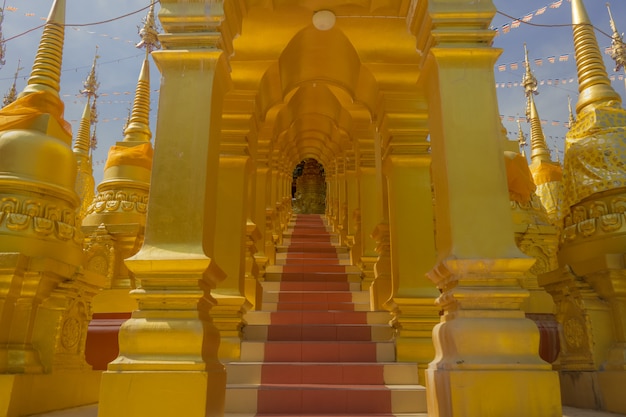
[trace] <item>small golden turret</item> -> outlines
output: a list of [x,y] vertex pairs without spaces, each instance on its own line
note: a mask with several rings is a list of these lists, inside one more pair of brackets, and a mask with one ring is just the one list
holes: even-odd
[[[529,83],[525,85],[525,93],[527,100],[527,117],[531,127],[530,136],[531,155],[530,153],[531,162],[529,167],[535,184],[537,187],[535,191],[545,210],[551,222],[555,223],[559,217],[559,207],[561,203],[562,195],[562,170],[561,165],[552,161],[549,148],[547,144],[534,98],[534,95],[538,94],[536,84]],[[525,80],[536,80],[531,70],[526,46],[524,46],[525,52]]]
[[150,180],[153,148],[150,142],[152,134],[149,127],[150,97],[150,80],[148,56],[151,51],[159,47],[154,17],[154,2],[152,2],[147,16],[144,20],[144,26],[140,31],[141,41],[135,47],[146,49],[146,56],[142,65],[135,93],[135,98],[128,122],[124,129],[124,138],[109,150],[102,182],[97,186],[98,192],[83,223],[85,227],[97,227],[101,224],[139,224],[142,228],[145,223],[145,213]]

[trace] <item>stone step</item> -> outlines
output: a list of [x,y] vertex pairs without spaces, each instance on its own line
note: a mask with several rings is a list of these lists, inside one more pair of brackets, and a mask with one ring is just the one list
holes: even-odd
[[285,383],[290,382],[304,384],[346,384],[350,385],[363,384],[369,385],[373,384],[392,385],[418,385],[418,368],[416,363],[361,363],[357,362],[345,363],[322,362],[318,363],[302,363],[298,362],[288,363],[241,362],[231,362],[226,364],[227,376],[227,384]]
[[369,325],[309,325],[305,326],[301,325],[285,324],[287,325],[248,325],[243,328],[243,340],[256,341],[388,341],[392,340],[394,333],[394,329],[387,325],[379,325],[375,326]]
[[388,324],[391,319],[390,313],[385,311],[295,311],[250,311],[245,314],[244,318],[249,325],[267,325],[274,324],[278,325],[293,324],[309,325],[314,324],[362,324],[379,325]]
[[426,402],[425,387],[417,385],[398,385],[394,386],[372,385],[333,385],[299,384],[245,385],[229,385],[226,395],[225,412],[230,413],[254,413],[258,416],[276,415],[287,416],[308,416],[314,415],[354,417],[358,415],[377,416],[385,415],[390,416],[407,413],[417,414],[426,412]]
[[[369,307],[369,291],[353,291],[345,290],[335,291],[313,290],[291,291],[285,290],[281,291],[279,287],[277,290],[270,290],[264,286],[264,291],[263,302],[274,305],[276,307],[279,303],[283,304],[304,303],[308,304],[313,303],[325,303],[323,304],[336,303],[342,305],[346,303],[363,304]],[[342,308],[327,308],[330,310],[345,310]],[[309,310],[312,308],[305,308],[303,306],[302,310]],[[278,308],[274,308],[270,311],[276,311]],[[285,307],[293,311],[294,308]]]
[[395,346],[393,342],[331,341],[269,341],[265,342],[253,341],[241,341],[241,361],[290,362],[391,362],[395,360]]

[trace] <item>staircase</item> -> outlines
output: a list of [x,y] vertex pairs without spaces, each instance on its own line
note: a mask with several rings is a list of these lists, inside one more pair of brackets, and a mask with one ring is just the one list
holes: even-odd
[[357,268],[349,265],[347,249],[336,245],[336,236],[329,233],[321,215],[296,215],[284,236],[284,246],[278,247],[277,264],[267,270],[264,283],[263,310],[248,313],[241,350],[241,361],[227,364],[226,416],[321,416],[408,416],[426,416],[425,388],[418,384],[417,365],[413,363],[396,363],[392,329],[388,325],[389,313],[369,311],[369,293],[360,289],[360,274]]

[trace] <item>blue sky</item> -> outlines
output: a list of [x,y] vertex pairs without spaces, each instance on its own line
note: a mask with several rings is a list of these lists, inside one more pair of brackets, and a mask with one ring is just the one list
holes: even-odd
[[[516,119],[524,116],[525,102],[523,91],[519,85],[523,72],[523,43],[527,43],[532,67],[540,85],[536,101],[540,117],[545,120],[544,129],[550,148],[561,148],[567,128],[563,125],[568,121],[567,99],[570,95],[574,104],[578,93],[571,27],[571,10],[569,0],[523,0],[493,0],[499,11],[492,23],[499,32],[493,45],[504,50],[494,70],[500,110],[511,140],[516,138],[518,129]],[[75,132],[86,99],[76,96],[90,69],[97,44],[99,56],[97,70],[100,83],[99,120],[97,131],[99,142],[94,158],[96,182],[101,180],[103,164],[109,147],[122,138],[122,127],[130,109],[144,51],[133,47],[138,40],[137,29],[146,13],[142,12],[101,25],[68,27],[66,31],[61,94],[66,105],[65,116],[72,124]],[[136,11],[149,5],[149,0],[67,0],[66,24],[82,24],[107,20]],[[22,69],[17,81],[18,91],[23,88],[30,71],[41,33],[39,29],[8,41],[6,45],[6,63],[0,70],[0,95],[4,95],[12,83],[19,58]],[[5,40],[43,24],[53,0],[0,0],[4,3],[5,17],[2,27]],[[606,33],[611,33],[605,0],[584,0],[593,24]],[[626,31],[626,0],[610,0],[611,8],[619,30]],[[624,97],[623,69],[619,74],[613,72],[614,64],[608,55],[604,55],[608,74],[615,77],[614,88]],[[158,90],[159,74],[152,62],[151,68],[152,90]],[[610,45],[610,38],[596,31],[601,50]],[[154,124],[157,105],[157,92],[152,93],[152,129],[154,134]],[[525,17],[529,23],[514,24],[505,34],[503,29],[514,22],[504,14],[521,19]],[[528,134],[529,126],[522,121],[522,129]]]

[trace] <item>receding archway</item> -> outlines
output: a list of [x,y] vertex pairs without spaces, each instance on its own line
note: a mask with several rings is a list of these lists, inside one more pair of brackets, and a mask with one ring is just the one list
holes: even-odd
[[310,158],[306,158],[297,165],[293,172],[292,195],[292,204],[294,213],[299,214],[324,214],[326,206],[326,184],[324,167],[316,159]]

